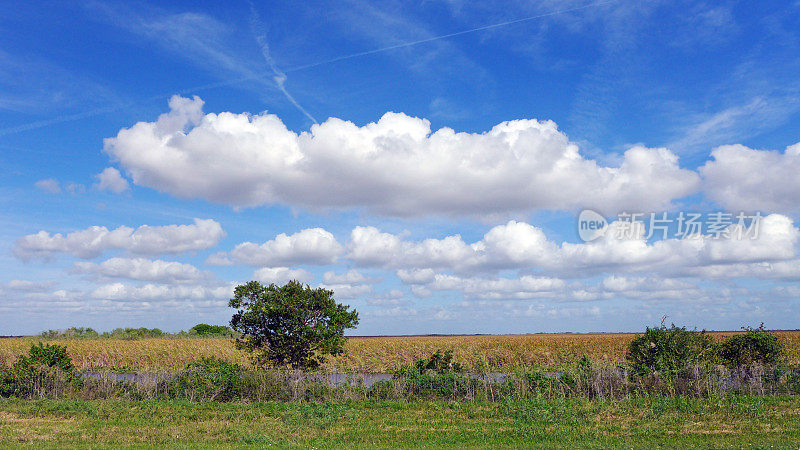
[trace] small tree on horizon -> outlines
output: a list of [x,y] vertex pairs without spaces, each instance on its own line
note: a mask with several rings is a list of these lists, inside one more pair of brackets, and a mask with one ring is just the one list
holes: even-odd
[[265,286],[255,280],[236,287],[228,306],[238,309],[231,319],[231,328],[243,334],[236,342],[236,347],[251,352],[255,364],[260,366],[271,365],[289,367],[296,369],[314,369],[324,362],[324,355],[336,355],[343,352],[345,342],[344,329],[355,328],[358,323],[358,313],[345,305],[339,304],[333,299],[333,291],[322,288],[314,289],[297,281],[293,280],[282,286],[272,284]]

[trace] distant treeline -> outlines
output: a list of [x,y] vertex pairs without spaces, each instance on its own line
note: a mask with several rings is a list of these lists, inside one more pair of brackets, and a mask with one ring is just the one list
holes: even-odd
[[199,324],[186,331],[182,331],[175,333],[169,333],[157,328],[117,328],[111,331],[99,332],[90,327],[71,327],[64,330],[48,330],[39,334],[39,337],[46,339],[98,339],[102,338],[115,339],[136,339],[170,337],[225,337],[229,338],[238,337],[238,333],[226,326],[220,325]]

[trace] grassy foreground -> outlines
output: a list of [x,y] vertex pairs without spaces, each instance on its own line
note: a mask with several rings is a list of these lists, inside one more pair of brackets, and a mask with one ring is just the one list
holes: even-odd
[[[322,369],[334,372],[356,372],[373,373],[390,372],[414,363],[417,359],[429,357],[436,350],[453,350],[454,360],[469,370],[509,371],[519,368],[546,367],[551,368],[575,364],[584,354],[597,364],[622,364],[628,343],[637,335],[631,333],[596,333],[590,334],[489,335],[481,336],[414,336],[392,337],[353,337],[348,339],[345,354],[327,361]],[[78,370],[129,370],[140,371],[179,370],[202,357],[215,356],[229,361],[247,365],[248,359],[245,353],[236,349],[230,339],[208,338],[150,338],[137,340],[103,339],[69,339],[54,341],[65,346]],[[0,364],[11,365],[19,355],[27,352],[31,344],[41,338],[0,338]],[[784,344],[789,364],[800,364],[800,331],[780,331],[775,333]],[[720,340],[734,333],[710,333],[716,339]]]
[[797,448],[800,443],[800,398],[728,397],[717,399],[694,399],[650,397],[601,402],[583,399],[534,400],[493,403],[410,402],[361,402],[326,404],[274,403],[245,404],[189,403],[170,401],[133,402],[129,401],[28,400],[0,399],[0,446],[26,445],[43,446],[145,446],[157,444],[180,444],[212,447],[246,445],[264,446],[369,447],[421,446],[426,447],[494,446],[499,447],[679,447],[760,447]]

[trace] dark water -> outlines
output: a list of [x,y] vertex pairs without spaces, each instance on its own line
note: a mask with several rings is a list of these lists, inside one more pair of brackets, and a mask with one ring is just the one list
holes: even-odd
[[85,372],[80,374],[80,378],[104,381],[123,382],[139,383],[154,382],[169,379],[172,377],[166,374],[152,373],[133,373],[111,372]]
[[[338,385],[345,385],[349,384],[354,385],[362,384],[367,387],[371,386],[379,381],[387,381],[392,379],[394,375],[391,373],[384,373],[368,374],[364,373],[358,374],[336,373],[330,374],[308,374],[303,377],[305,379]],[[494,382],[503,382],[510,375],[505,373],[490,372],[485,374],[471,373],[464,373],[460,375],[472,378],[479,379],[484,379]]]
[[[337,373],[321,374],[310,373],[293,376],[289,375],[286,379],[314,381],[336,386],[353,385],[361,385],[369,387],[380,381],[392,380],[393,373]],[[140,384],[150,384],[170,380],[174,375],[167,373],[132,373],[110,372],[83,372],[81,378],[113,382],[126,382]],[[482,373],[464,373],[460,375],[475,379],[482,379],[492,382],[504,382],[512,374],[497,372]],[[726,387],[735,387],[748,381],[746,376],[734,374],[719,374],[715,377],[717,382]],[[551,378],[559,378],[564,372],[552,371],[541,374]],[[789,371],[790,376],[800,377],[800,369],[795,368]],[[622,378],[627,378],[628,374],[624,369],[617,374]]]
[[[368,388],[379,381],[387,381],[393,378],[393,373],[360,373],[356,374],[348,373],[332,373],[328,374],[305,374],[298,377],[298,379],[320,382],[338,386],[345,385],[362,385]],[[153,383],[171,378],[169,374],[159,373],[131,373],[109,372],[83,372],[81,378],[103,381],[139,383]],[[495,372],[491,372],[486,374],[468,373],[461,374],[470,378],[483,379],[494,382],[504,382],[510,374]],[[553,372],[546,375],[557,377],[560,373]]]

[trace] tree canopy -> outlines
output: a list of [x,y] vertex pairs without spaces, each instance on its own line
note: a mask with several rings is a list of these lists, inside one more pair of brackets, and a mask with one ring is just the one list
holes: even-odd
[[358,313],[345,305],[339,304],[333,298],[334,292],[323,288],[314,289],[294,280],[282,286],[272,284],[266,286],[254,281],[236,287],[228,306],[238,309],[231,319],[231,327],[244,335],[237,342],[237,347],[251,352],[256,365],[287,366],[296,369],[309,369],[318,367],[324,360],[324,355],[335,355],[343,352],[345,342],[344,329],[355,328],[358,323]]

